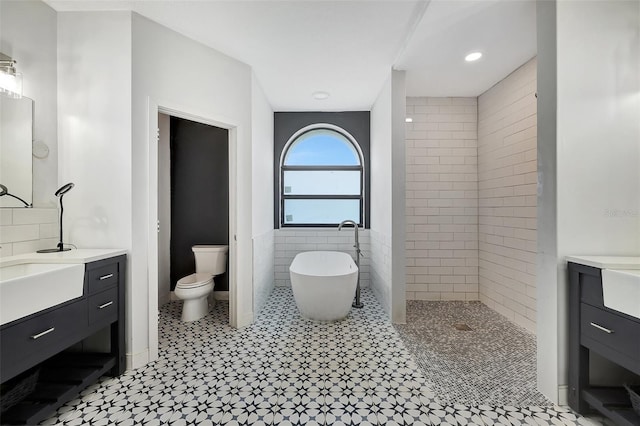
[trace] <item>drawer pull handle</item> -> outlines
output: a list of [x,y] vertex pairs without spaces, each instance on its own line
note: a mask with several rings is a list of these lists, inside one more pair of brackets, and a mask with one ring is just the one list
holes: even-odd
[[610,334],[614,333],[614,331],[599,325],[595,323],[591,322],[590,325],[608,334]]
[[99,306],[98,305],[98,309],[103,309],[113,304],[113,301],[109,301],[109,302],[103,304]]
[[112,277],[113,277],[114,274],[112,273],[110,274],[108,274],[100,277],[99,280],[103,280],[108,279]]
[[55,327],[54,327],[49,328],[49,329],[35,335],[30,336],[31,340],[35,340],[41,337],[54,331],[55,329]]

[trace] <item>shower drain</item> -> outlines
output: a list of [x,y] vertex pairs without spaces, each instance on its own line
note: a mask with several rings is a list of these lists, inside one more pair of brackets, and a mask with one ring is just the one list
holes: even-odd
[[453,325],[456,330],[463,331],[472,331],[472,327],[471,329],[467,324],[463,323],[455,323],[457,324],[453,324]]

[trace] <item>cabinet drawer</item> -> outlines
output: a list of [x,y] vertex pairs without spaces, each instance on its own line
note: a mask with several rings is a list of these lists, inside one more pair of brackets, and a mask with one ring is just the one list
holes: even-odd
[[114,287],[98,294],[93,295],[88,298],[88,310],[89,324],[92,325],[100,323],[108,324],[117,320],[118,318],[118,287]]
[[26,369],[44,360],[74,343],[68,341],[75,335],[79,334],[87,327],[86,308],[86,300],[83,299],[65,306],[31,318],[2,330],[2,341],[0,346],[2,373],[7,374],[20,366]]
[[583,303],[581,306],[581,315],[580,328],[581,334],[609,347],[614,350],[634,359],[640,360],[640,324],[604,310]]
[[118,263],[113,263],[88,271],[88,290],[89,294],[97,293],[117,284],[118,282]]

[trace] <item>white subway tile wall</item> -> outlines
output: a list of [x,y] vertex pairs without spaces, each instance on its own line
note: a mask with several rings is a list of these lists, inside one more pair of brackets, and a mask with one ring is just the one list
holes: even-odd
[[[316,228],[304,229],[283,229],[275,230],[275,286],[290,287],[289,267],[295,255],[301,252],[318,250],[329,251],[342,251],[354,256],[354,228],[344,228],[340,231],[333,229]],[[370,283],[370,275],[369,268],[371,257],[369,238],[369,230],[360,229],[359,234],[360,247],[362,252],[360,270],[360,277],[361,287],[368,287]]]
[[480,300],[512,321],[535,333],[536,327],[536,288],[535,283],[536,251],[537,142],[536,63],[535,57],[478,98],[479,253],[479,264]]
[[414,120],[406,125],[406,248],[407,282],[406,289],[407,300],[478,300],[478,210],[477,135],[477,98],[445,98],[407,97],[406,114]]
[[371,287],[378,301],[389,315],[391,314],[391,287],[392,283],[391,276],[391,239],[388,235],[382,234],[372,229],[369,230],[371,251],[370,266],[370,281]]
[[273,229],[253,238],[253,253],[254,295],[253,299],[254,303],[253,310],[254,314],[254,318],[256,318],[264,306],[274,287],[275,265],[274,253],[275,243]]
[[4,208],[0,210],[0,257],[15,255],[34,251],[44,248],[54,248],[58,242],[58,210],[49,208]]

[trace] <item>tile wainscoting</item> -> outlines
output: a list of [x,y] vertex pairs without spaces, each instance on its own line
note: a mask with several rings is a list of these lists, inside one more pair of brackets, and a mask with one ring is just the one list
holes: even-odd
[[54,248],[58,242],[59,237],[58,216],[58,210],[55,208],[2,208],[0,211],[0,257],[16,255],[31,252],[45,248]]
[[253,238],[253,263],[254,285],[253,289],[254,295],[254,304],[253,308],[254,316],[258,315],[269,297],[274,287],[274,248],[275,242],[273,229],[266,232]]
[[[336,229],[316,228],[308,229],[283,229],[275,230],[275,285],[281,287],[290,287],[289,267],[295,256],[300,252],[320,250],[325,251],[342,251],[354,256],[354,233],[353,228],[343,228],[340,232]],[[370,286],[370,266],[372,258],[369,230],[359,229],[359,236],[360,247],[362,252],[360,270],[360,277],[361,287],[366,288]]]

